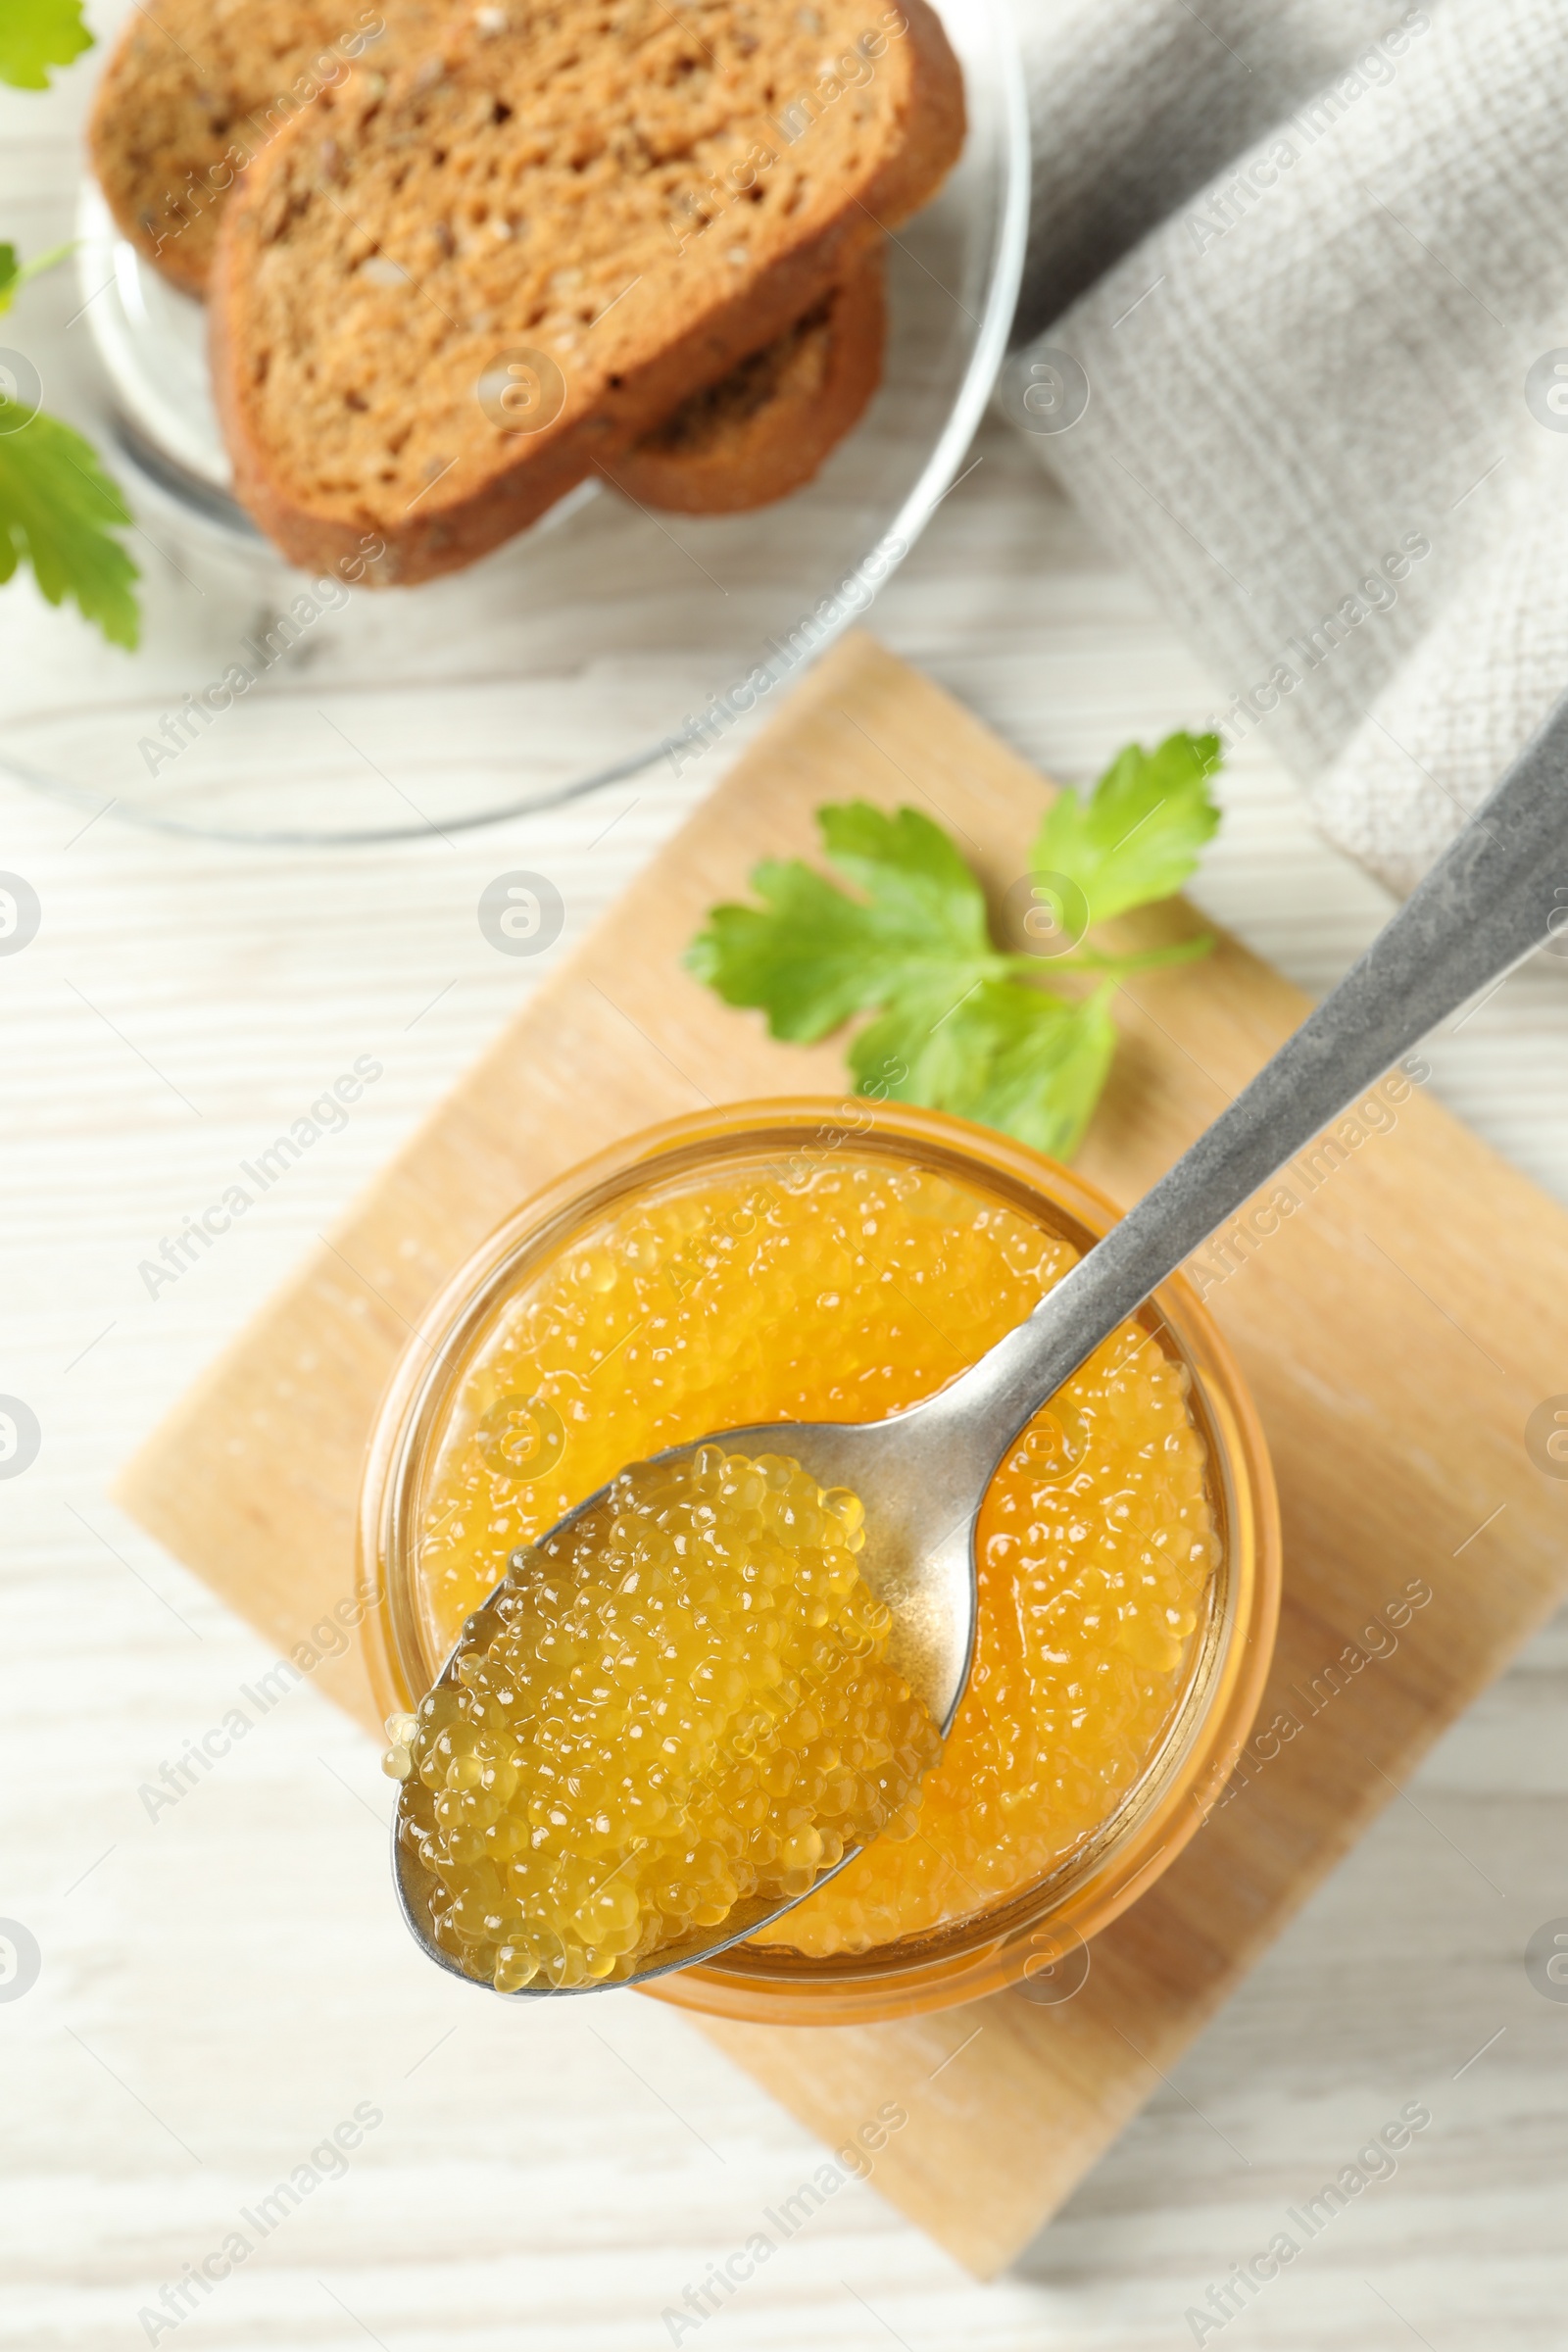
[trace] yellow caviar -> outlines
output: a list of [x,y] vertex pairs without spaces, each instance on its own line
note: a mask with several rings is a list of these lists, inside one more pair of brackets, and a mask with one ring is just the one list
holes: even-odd
[[416,1717],[397,1720],[387,1768],[406,1785],[399,1830],[435,1877],[434,1935],[466,1972],[512,1992],[539,1979],[555,1988],[614,1980],[695,1930],[718,1930],[741,1899],[798,1897],[851,1846],[912,1833],[920,1782],[941,1742],[922,1704],[883,1659],[892,1620],[855,1565],[864,1540],[860,1502],[844,1488],[823,1493],[792,1458],[746,1456],[707,1445],[671,1464],[634,1464],[572,1528],[515,1555],[504,1590],[464,1643],[451,1685],[426,1695]]
[[[421,1501],[417,1569],[434,1642],[448,1647],[509,1561],[630,1461],[724,1428],[776,1420],[873,1419],[934,1393],[1019,1322],[1076,1260],[1069,1242],[981,1187],[894,1157],[843,1150],[777,1165],[740,1158],[651,1188],[612,1208],[518,1281],[468,1363],[441,1433]],[[939,1765],[927,1775],[912,1836],[878,1841],[757,1940],[822,1954],[862,1950],[990,1907],[1057,1866],[1102,1828],[1152,1758],[1182,1703],[1220,1551],[1205,1486],[1205,1449],[1188,1412],[1185,1370],[1136,1324],[1116,1332],[1030,1426],[992,1482],[978,1527],[980,1608],[974,1673]]]

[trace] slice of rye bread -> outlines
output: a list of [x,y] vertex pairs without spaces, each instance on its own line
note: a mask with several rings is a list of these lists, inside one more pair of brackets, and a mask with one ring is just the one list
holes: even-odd
[[881,232],[928,199],[957,155],[963,136],[962,81],[939,22],[923,0],[817,0],[814,6],[759,7],[756,0],[693,0],[676,15],[655,0],[515,0],[505,31],[491,9],[385,80],[364,70],[322,96],[259,155],[224,209],[211,290],[214,382],[241,499],[286,555],[313,568],[363,563],[367,544],[382,546],[368,578],[410,583],[466,564],[532,521],[593,469],[793,324],[849,273]]
[[131,8],[99,83],[88,126],[89,153],[95,175],[120,229],[160,271],[188,294],[204,295],[224,197],[248,163],[329,84],[345,80],[353,61],[370,49],[379,68],[396,52],[398,42],[430,15],[440,0],[381,0],[371,8],[354,0],[157,0]]
[[620,492],[648,508],[696,514],[749,511],[783,498],[811,480],[832,449],[858,421],[880,382],[886,327],[883,252],[873,247],[852,275],[781,336],[708,389],[690,396],[665,420],[600,468]]

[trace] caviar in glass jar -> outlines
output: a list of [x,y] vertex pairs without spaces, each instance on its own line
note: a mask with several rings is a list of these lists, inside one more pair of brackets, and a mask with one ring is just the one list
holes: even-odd
[[[935,1394],[1023,1319],[1077,1259],[1062,1234],[970,1180],[905,1160],[842,1149],[771,1162],[734,1161],[664,1181],[611,1206],[524,1272],[473,1350],[435,1443],[419,1505],[416,1574],[432,1650],[442,1654],[504,1573],[513,1550],[535,1542],[628,1462],[721,1430],[770,1421],[872,1420]],[[1114,1333],[1010,1447],[985,1497],[978,1528],[979,1609],[974,1672],[907,1838],[882,1838],[757,1939],[821,1956],[863,1950],[984,1911],[1058,1868],[1103,1828],[1157,1755],[1185,1700],[1221,1553],[1206,1485],[1206,1447],[1189,1410],[1186,1369],[1136,1322]]]

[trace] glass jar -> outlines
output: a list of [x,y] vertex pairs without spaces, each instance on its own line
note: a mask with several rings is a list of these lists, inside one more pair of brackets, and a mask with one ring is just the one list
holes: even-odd
[[[1206,1482],[1219,1546],[1204,1612],[1191,1638],[1184,1690],[1160,1740],[1100,1828],[1045,1875],[966,1916],[859,1953],[813,1958],[777,1946],[737,1944],[710,1963],[661,1979],[647,1989],[677,2004],[747,2021],[823,2025],[872,2022],[968,2001],[1028,1978],[1070,1987],[1085,1943],[1153,1883],[1199,1827],[1231,1772],[1260,1699],[1274,1641],[1282,1570],[1277,1503],[1262,1430],[1230,1353],[1192,1287],[1178,1275],[1156,1293],[1138,1318],[1163,1351],[1186,1367],[1188,1408],[1206,1454]],[[498,1227],[433,1301],[402,1356],[371,1431],[359,1518],[360,1579],[368,1608],[362,1634],[373,1689],[385,1714],[409,1711],[435,1681],[454,1638],[421,1568],[419,1531],[442,1432],[505,1303],[528,1277],[569,1252],[589,1225],[669,1187],[814,1164],[836,1154],[946,1175],[1088,1250],[1117,1218],[1115,1205],[1081,1177],[1010,1139],[939,1112],[831,1099],[751,1102],[692,1115],[631,1137],[571,1171]]]

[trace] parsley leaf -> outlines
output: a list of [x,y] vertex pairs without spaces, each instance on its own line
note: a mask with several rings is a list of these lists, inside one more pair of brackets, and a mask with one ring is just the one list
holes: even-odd
[[988,934],[984,897],[972,873],[945,831],[909,808],[890,815],[863,802],[821,808],[818,818],[827,855],[868,897],[862,906],[800,860],[762,862],[751,878],[765,906],[716,906],[687,954],[687,965],[731,1004],[764,1008],[772,1036],[813,1043],[857,1012],[880,1006],[933,982],[940,988],[958,977],[958,987],[999,962]]
[[1151,753],[1133,744],[1122,751],[1087,798],[1063,790],[1049,808],[1033,847],[1033,870],[1064,875],[1084,893],[1091,924],[1177,892],[1193,871],[1200,849],[1219,825],[1220,812],[1209,795],[1208,779],[1221,760],[1219,737],[1176,733]]
[[111,641],[130,649],[137,644],[140,617],[131,583],[138,575],[134,563],[110,532],[132,521],[116,485],[102,472],[90,444],[65,423],[40,412],[29,416],[0,397],[0,585],[11,579],[23,560],[30,561],[41,594],[56,607],[69,595]]
[[863,1028],[851,1043],[848,1059],[858,1092],[946,1109],[1016,1137],[1057,1159],[1069,1157],[1081,1141],[1114,1055],[1116,1031],[1108,1010],[1109,983],[1076,1004],[1011,979],[987,979],[944,1008],[937,1001],[906,1001]]
[[4,0],[0,7],[0,81],[22,88],[40,89],[48,87],[50,68],[66,66],[92,44],[94,38],[81,20],[81,0]]
[[[800,859],[763,861],[751,877],[761,906],[717,905],[686,952],[686,965],[732,1005],[760,1008],[775,1038],[813,1043],[861,1012],[872,1015],[850,1040],[847,1060],[858,1092],[948,1110],[1001,1130],[1059,1158],[1075,1152],[1102,1092],[1117,1044],[1109,1006],[1117,972],[1189,959],[1212,944],[1204,937],[1119,956],[1090,948],[1051,958],[1005,953],[992,939],[983,890],[956,846],[937,823],[908,807],[890,813],[858,801],[817,810],[825,853],[858,897]],[[1035,871],[1066,876],[1098,920],[1177,889],[1219,820],[1206,785],[1220,756],[1217,738],[1175,735],[1152,754],[1129,746],[1086,799],[1064,792],[1048,812],[1035,848]],[[1070,969],[1108,975],[1084,999],[1055,993],[1040,983]]]
[[27,282],[56,265],[74,249],[70,242],[54,248],[25,264],[21,263],[14,246],[6,242],[0,242],[0,317],[9,310],[16,296]]

